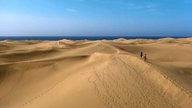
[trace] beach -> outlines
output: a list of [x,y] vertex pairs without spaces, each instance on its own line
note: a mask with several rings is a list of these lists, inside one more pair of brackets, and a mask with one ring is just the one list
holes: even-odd
[[[192,104],[192,38],[180,38],[176,39],[172,38],[164,38],[155,40],[149,39],[131,39],[129,40],[120,38],[115,40],[66,40],[66,39],[55,41],[22,40],[8,40],[0,41],[0,108],[190,108]],[[140,57],[140,52],[147,56],[147,61]]]

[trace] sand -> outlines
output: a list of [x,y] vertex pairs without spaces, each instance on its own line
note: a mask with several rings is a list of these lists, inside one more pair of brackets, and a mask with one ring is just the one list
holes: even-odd
[[[132,40],[121,39],[113,40],[106,40],[90,41],[86,40],[76,41],[67,40],[53,41],[18,41],[6,40],[0,42],[0,108],[191,108],[192,106],[192,38],[179,38],[181,39],[163,38],[165,39],[153,40],[138,39]],[[140,58],[140,50],[147,54],[147,62]]]

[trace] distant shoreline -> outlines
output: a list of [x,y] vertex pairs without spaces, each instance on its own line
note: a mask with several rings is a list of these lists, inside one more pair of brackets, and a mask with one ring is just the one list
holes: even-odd
[[3,40],[46,40],[53,41],[65,39],[72,40],[113,40],[121,38],[128,39],[155,39],[153,40],[164,38],[188,38],[192,37],[192,36],[0,36],[0,40],[2,41]]

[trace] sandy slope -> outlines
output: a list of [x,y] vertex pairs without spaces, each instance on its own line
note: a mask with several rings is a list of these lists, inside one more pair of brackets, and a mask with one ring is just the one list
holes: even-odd
[[[192,99],[191,95],[192,89],[192,38],[182,39],[178,39],[164,38],[166,39],[154,40],[145,40],[141,39],[133,40],[128,40],[122,39],[107,41],[108,40],[98,41],[73,41],[69,40],[51,41],[0,41],[0,48],[0,108],[190,108],[192,105]],[[149,59],[147,63],[139,58],[140,51],[146,52]]]

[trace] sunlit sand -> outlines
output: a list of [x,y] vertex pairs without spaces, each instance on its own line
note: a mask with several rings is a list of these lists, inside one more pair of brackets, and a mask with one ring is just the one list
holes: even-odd
[[[0,108],[190,108],[192,105],[192,38],[175,39],[169,38],[163,38],[165,39],[153,40],[138,39],[132,40],[121,39],[113,40],[106,40],[90,41],[86,40],[76,41],[67,40],[53,41],[12,41],[6,40],[0,42]],[[146,63],[140,56],[141,51],[148,56]]]

